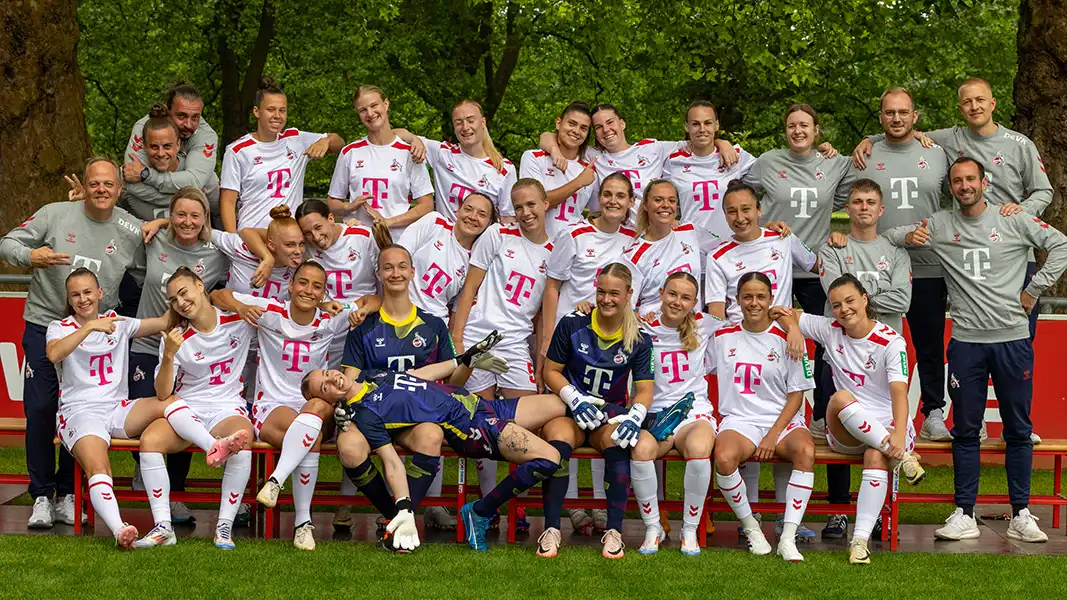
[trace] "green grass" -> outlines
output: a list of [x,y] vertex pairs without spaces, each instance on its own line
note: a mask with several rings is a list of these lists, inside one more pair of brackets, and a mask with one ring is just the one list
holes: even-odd
[[217,551],[208,540],[184,540],[174,547],[128,553],[117,551],[109,539],[42,536],[5,536],[0,543],[0,568],[5,598],[235,598],[390,598],[447,599],[574,598],[591,599],[690,598],[833,598],[837,600],[883,598],[1056,598],[1067,588],[1067,571],[1062,558],[983,555],[875,553],[871,567],[850,567],[843,553],[809,552],[803,564],[787,564],[773,557],[754,557],[742,551],[708,550],[699,558],[684,557],[676,551],[665,551],[654,557],[643,557],[632,551],[620,561],[602,559],[596,547],[567,548],[554,560],[537,559],[530,548],[496,547],[483,555],[457,545],[430,545],[409,556],[392,556],[365,543],[322,542],[314,553],[300,552],[287,544],[239,540],[237,552]]

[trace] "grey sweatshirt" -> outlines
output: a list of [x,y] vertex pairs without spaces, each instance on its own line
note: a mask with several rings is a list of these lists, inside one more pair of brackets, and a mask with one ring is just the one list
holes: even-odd
[[[840,201],[847,202],[848,186],[857,179],[868,178],[878,183],[882,191],[885,211],[878,223],[879,235],[895,227],[915,223],[950,205],[950,200],[943,194],[949,163],[943,148],[936,146],[926,149],[917,141],[913,140],[903,144],[888,144],[883,140],[874,143],[865,169],[858,170],[851,166],[842,188],[844,196]],[[943,277],[943,273],[936,257],[929,248],[908,248],[915,278]]]
[[[170,203],[174,195],[174,192],[165,193],[160,191],[155,187],[146,183],[137,182],[124,184],[120,202],[121,206],[140,219],[147,221],[159,218],[168,218]],[[219,211],[219,177],[212,171],[205,186],[201,187],[208,200],[211,215],[217,215]],[[174,173],[181,172],[184,165],[184,158],[179,155],[179,170]]]
[[209,185],[210,179],[215,172],[215,166],[219,150],[217,134],[205,120],[201,119],[197,130],[188,140],[182,140],[178,159],[184,161],[184,168],[174,172],[160,172],[150,167],[142,136],[143,128],[149,117],[146,115],[135,123],[123,159],[134,153],[145,166],[149,166],[150,174],[144,183],[156,189],[161,193],[171,195],[180,188],[188,186],[203,188]]
[[52,321],[62,319],[67,313],[66,277],[75,268],[84,266],[95,272],[104,291],[100,307],[102,313],[118,305],[118,287],[127,266],[133,263],[138,249],[142,247],[141,222],[121,208],[116,207],[108,221],[95,221],[86,214],[83,202],[58,201],[42,207],[21,225],[12,230],[0,240],[0,258],[12,265],[30,268],[30,251],[46,245],[58,253],[71,255],[71,264],[33,270],[23,317],[25,321],[46,326]]
[[[825,244],[819,249],[820,277],[823,288],[827,291],[831,283],[841,275],[849,273],[860,279],[869,295],[872,308],[879,314],[878,320],[891,326],[898,332],[902,332],[902,316],[910,308],[912,292],[910,256],[907,251],[890,243],[883,235],[871,241],[861,241],[850,236],[846,248],[834,248]],[[828,302],[825,316],[832,316]]]
[[[959,210],[938,212],[927,220],[930,237],[926,244],[940,259],[944,267],[953,324],[952,338],[963,342],[996,343],[1029,338],[1028,320],[1019,298],[1024,278],[1028,252],[1033,248],[1046,250],[1049,257],[1024,291],[1036,298],[1057,281],[1067,266],[1067,237],[1038,218],[1025,213],[1004,217],[996,207],[987,206],[980,216],[966,217]],[[896,245],[903,245],[907,233],[916,229],[914,224],[887,231],[885,237]]]
[[[169,231],[161,231],[146,247],[142,245],[130,270],[131,275],[142,289],[137,315],[141,319],[162,316],[169,307],[166,295],[166,282],[180,266],[189,267],[202,278],[207,290],[211,290],[219,280],[225,277],[230,267],[230,260],[210,242],[197,242],[191,246],[183,246],[173,241]],[[157,355],[160,345],[160,335],[133,339],[131,352]]]
[[[762,194],[761,205],[762,209],[761,226],[771,221],[783,221],[789,224],[794,234],[810,248],[818,248],[826,243],[830,230],[831,213],[842,208],[847,197],[847,185],[842,193],[838,188],[844,180],[849,168],[850,160],[842,155],[831,159],[817,152],[813,152],[807,156],[797,156],[786,149],[775,149],[762,154],[742,180]],[[793,278],[815,278],[816,274],[794,267]]]

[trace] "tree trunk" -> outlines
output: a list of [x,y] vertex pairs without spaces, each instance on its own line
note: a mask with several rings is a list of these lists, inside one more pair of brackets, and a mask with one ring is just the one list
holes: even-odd
[[[257,33],[252,46],[245,52],[240,53],[233,45],[235,39],[240,39],[239,30],[241,17],[245,4],[239,0],[225,0],[218,4],[216,22],[221,24],[218,29],[218,50],[221,64],[223,125],[223,147],[247,133],[250,115],[275,32],[275,8],[273,0],[263,0]],[[247,56],[247,61],[242,70],[242,54]]]
[[66,199],[68,189],[63,178],[64,174],[81,172],[90,149],[84,114],[84,83],[77,63],[77,46],[80,35],[77,19],[77,0],[38,0],[34,2],[14,0],[0,3],[0,122],[0,207],[0,229],[4,234],[45,204]]
[[[1067,233],[1067,206],[1064,202],[1064,196],[1067,191],[1067,76],[1067,3],[1062,0],[1022,0],[1017,43],[1019,64],[1014,87],[1014,97],[1016,108],[1015,127],[1033,140],[1039,150],[1054,190],[1053,202],[1044,212],[1044,219],[1059,230]],[[1063,297],[1067,294],[1067,280],[1062,279],[1045,294]]]

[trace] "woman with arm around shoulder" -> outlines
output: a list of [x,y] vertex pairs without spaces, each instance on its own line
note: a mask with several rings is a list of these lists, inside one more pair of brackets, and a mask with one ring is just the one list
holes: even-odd
[[827,288],[833,319],[805,313],[797,318],[791,309],[775,308],[776,314],[782,314],[780,322],[823,344],[830,362],[837,391],[831,398],[826,417],[828,445],[836,452],[864,456],[864,467],[857,504],[857,519],[850,547],[850,564],[870,564],[868,541],[885,500],[889,471],[899,465],[903,476],[914,486],[924,478],[925,472],[912,452],[914,448],[915,431],[909,416],[907,392],[907,358],[905,340],[893,329],[876,321],[866,292],[861,282],[851,274],[844,274]]

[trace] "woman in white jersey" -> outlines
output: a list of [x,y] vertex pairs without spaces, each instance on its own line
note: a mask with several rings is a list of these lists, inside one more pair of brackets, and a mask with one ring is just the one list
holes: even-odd
[[[620,259],[624,250],[633,243],[635,232],[627,224],[634,201],[632,183],[622,173],[613,173],[604,179],[596,201],[601,210],[590,214],[588,221],[579,220],[553,239],[553,248],[546,266],[548,274],[542,308],[543,326],[541,352],[546,353],[556,325],[561,319],[575,310],[581,301],[595,301],[597,278],[604,267]],[[574,530],[587,534],[606,529],[607,510],[594,509],[592,519],[583,509],[571,509],[569,513]],[[605,499],[603,459],[591,459],[594,499]],[[567,498],[577,498],[578,472],[577,461],[572,461],[569,472],[570,480]]]
[[696,535],[711,478],[711,458],[716,432],[714,410],[708,398],[708,385],[705,378],[711,366],[706,357],[714,335],[724,322],[706,314],[693,312],[698,302],[699,284],[690,273],[677,272],[667,277],[662,287],[660,311],[645,317],[641,329],[652,339],[655,391],[644,427],[652,434],[651,438],[641,437],[631,453],[631,482],[646,529],[645,540],[638,552],[654,555],[665,536],[659,516],[657,475],[653,461],[676,448],[686,460],[684,487],[685,508],[683,515],[681,550],[686,556],[697,556],[701,552]]
[[500,155],[492,141],[481,106],[477,101],[468,99],[460,102],[452,109],[452,123],[458,144],[430,140],[403,130],[393,130],[404,141],[413,146],[413,155],[417,158],[424,155],[434,173],[434,184],[436,195],[435,210],[450,219],[455,219],[457,211],[463,199],[470,193],[478,192],[491,199],[499,212],[503,222],[514,223],[514,214],[511,201],[511,190],[517,179],[517,172],[513,163]]
[[308,160],[339,152],[344,145],[343,139],[336,134],[307,133],[294,128],[286,129],[287,115],[287,99],[283,90],[268,76],[261,80],[252,111],[257,121],[256,131],[241,137],[228,145],[224,153],[220,183],[220,209],[224,231],[237,232],[239,228],[264,227],[270,222],[270,208],[283,204],[293,209],[302,202],[304,177]]
[[[294,547],[305,550],[315,550],[315,543],[311,521],[311,502],[318,475],[319,449],[324,428],[323,419],[332,416],[332,407],[319,400],[305,401],[299,388],[305,373],[329,363],[329,352],[335,338],[344,336],[348,332],[350,308],[333,315],[320,308],[326,293],[326,274],[321,264],[307,260],[297,268],[289,284],[290,300],[285,302],[232,292],[228,289],[218,290],[211,295],[217,306],[234,311],[247,321],[256,323],[260,348],[260,357],[256,374],[256,394],[252,409],[252,419],[257,438],[281,450],[276,467],[257,496],[257,500],[269,508],[275,507],[284,481],[292,474],[295,516]],[[327,422],[326,438],[331,434],[332,422]]]
[[391,127],[389,117],[389,101],[378,86],[364,85],[356,89],[352,103],[368,132],[366,136],[344,147],[336,163],[329,190],[329,205],[334,214],[347,218],[351,216],[368,225],[379,222],[390,230],[394,239],[399,238],[404,229],[434,209],[433,188],[425,162],[416,163],[412,157],[411,146],[400,139]]
[[496,207],[488,197],[481,193],[476,192],[467,195],[461,202],[454,220],[435,211],[428,214],[407,229],[397,242],[411,253],[414,276],[407,291],[412,302],[422,310],[447,321],[450,317],[454,300],[461,293],[467,272],[472,248],[488,227],[499,220]]
[[[114,494],[108,450],[112,437],[123,439],[137,438],[154,420],[163,418],[167,403],[154,398],[130,399],[125,375],[130,339],[157,335],[174,320],[174,313],[167,311],[163,316],[145,319],[119,318],[113,310],[103,315],[98,312],[103,293],[96,275],[86,268],[76,268],[66,278],[67,301],[73,313],[68,317],[51,323],[46,332],[46,355],[59,369],[60,402],[57,417],[57,436],[82,467],[88,477],[89,495],[92,506],[112,532],[119,547],[127,549],[133,548],[138,536],[136,528],[122,521]],[[240,440],[228,440],[214,443],[212,460],[227,458],[231,441],[240,444]]]
[[679,149],[669,154],[663,168],[663,177],[673,182],[678,189],[682,223],[693,223],[703,233],[710,234],[720,239],[728,237],[730,233],[723,211],[722,200],[729,182],[744,177],[755,162],[756,158],[737,146],[733,147],[737,160],[729,165],[716,147],[719,126],[718,111],[711,102],[704,100],[695,100],[689,106],[686,113],[685,126],[689,147]]
[[[513,225],[496,224],[488,228],[473,248],[469,268],[461,294],[457,300],[451,331],[457,354],[495,330],[504,332],[505,338],[494,349],[494,354],[506,360],[511,367],[506,373],[496,374],[477,368],[464,387],[485,399],[494,399],[498,394],[506,398],[517,398],[537,393],[538,385],[534,357],[540,362],[540,354],[532,354],[528,338],[535,333],[535,317],[540,310],[547,276],[545,266],[553,246],[547,236],[544,222],[548,203],[543,186],[536,180],[524,178],[515,183],[511,196],[512,210],[517,222]],[[496,486],[496,461],[482,460],[479,480],[483,495]]]
[[585,102],[576,101],[567,105],[556,120],[555,140],[560,154],[567,160],[567,169],[557,168],[548,152],[538,149],[525,151],[520,161],[519,176],[532,178],[541,181],[547,192],[550,208],[546,217],[546,229],[552,239],[570,224],[580,221],[585,207],[589,205],[595,206],[596,174],[586,154],[592,117]]
[[884,503],[889,482],[889,470],[899,468],[909,483],[916,486],[925,476],[925,471],[913,454],[915,433],[909,414],[907,391],[908,364],[904,338],[890,327],[877,321],[869,303],[869,296],[859,280],[849,273],[831,283],[827,291],[834,319],[805,313],[797,318],[792,309],[775,309],[787,327],[798,327],[802,334],[822,344],[833,371],[834,382],[838,391],[831,397],[826,416],[828,445],[836,452],[864,456],[864,468],[857,501],[857,516],[850,548],[850,564],[870,564],[868,541]]
[[229,436],[240,443],[230,449],[239,451],[226,461],[221,486],[220,506],[214,540],[217,549],[233,550],[232,527],[251,473],[251,452],[246,449],[253,433],[242,395],[241,367],[245,362],[254,329],[235,314],[222,311],[213,305],[199,276],[187,267],[180,267],[170,278],[167,285],[168,304],[182,319],[182,324],[167,331],[160,343],[160,359],[155,376],[156,396],[170,402],[165,412],[166,421],[157,420],[142,433],[140,440],[142,474],[156,527],[137,543],[137,548],[176,544],[176,539],[170,522],[169,483],[161,455],[179,452],[194,444],[207,451],[217,443],[215,438]]
[[[772,281],[762,273],[750,271],[740,278],[736,292],[742,315],[741,323],[722,327],[716,332],[710,355],[718,376],[719,411],[722,419],[715,445],[715,465],[717,486],[740,521],[752,553],[759,555],[769,554],[771,549],[750,506],[746,486],[737,468],[746,460],[767,461],[776,458],[791,462],[794,466],[788,482],[789,490],[783,532],[779,538],[777,554],[787,561],[796,562],[804,560],[796,547],[796,533],[810,497],[814,481],[814,442],[804,423],[802,409],[804,392],[814,387],[810,366],[806,356],[788,353],[789,344],[786,329],[773,322],[769,312],[772,300]],[[794,347],[802,347],[802,341],[793,333]]]

